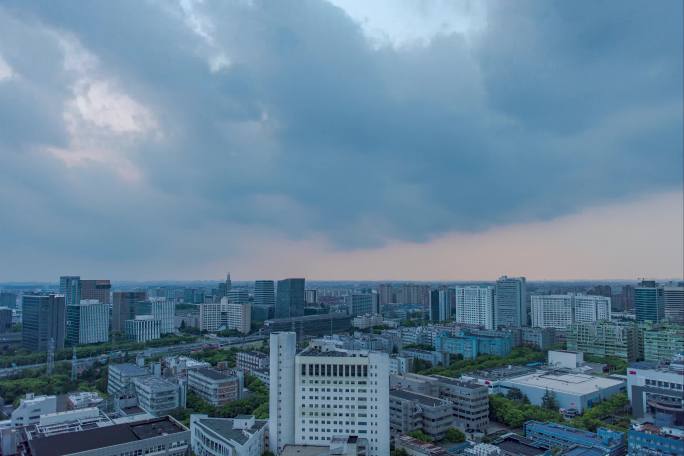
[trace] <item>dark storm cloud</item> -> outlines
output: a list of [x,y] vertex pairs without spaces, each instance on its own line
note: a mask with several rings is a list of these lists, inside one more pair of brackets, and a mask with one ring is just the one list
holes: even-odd
[[[300,239],[322,234],[342,249],[378,245],[390,239],[423,240],[449,231],[476,231],[503,224],[553,218],[593,205],[676,188],[682,181],[682,3],[676,0],[655,2],[494,2],[489,4],[486,30],[467,40],[459,34],[436,36],[427,46],[370,48],[361,30],[343,11],[324,2],[207,2],[186,10],[169,2],[9,2],[0,12],[0,54],[21,77],[0,82],[0,154],[4,233],[0,245],[41,244],[47,252],[67,250],[59,245],[81,245],[75,255],[88,257],[104,236],[110,249],[101,255],[135,261],[139,252],[176,259],[188,249],[210,255],[213,239],[195,239],[187,246],[188,233],[215,225],[265,227]],[[74,38],[98,59],[98,72],[116,81],[121,90],[150,110],[156,119],[157,137],[132,140],[102,139],[142,174],[135,184],[120,179],[99,162],[68,168],[54,157],[42,158],[40,147],[70,147],[62,108],[73,96],[74,75],[65,69],[53,34]],[[48,214],[54,229],[40,229],[33,215]]]

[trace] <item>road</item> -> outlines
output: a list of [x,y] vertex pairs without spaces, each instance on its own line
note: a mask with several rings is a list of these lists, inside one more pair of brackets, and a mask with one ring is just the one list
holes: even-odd
[[[243,337],[222,337],[214,336],[206,337],[196,342],[158,347],[151,347],[139,350],[125,351],[129,355],[137,355],[143,353],[147,356],[154,356],[166,354],[176,355],[188,353],[202,348],[208,345],[218,345],[220,349],[227,347],[237,347],[267,339],[268,335],[251,335]],[[26,369],[46,368],[46,363],[32,364],[0,369],[0,378],[8,377]],[[115,359],[119,357],[122,351],[114,351],[109,353],[85,358],[81,358],[77,361],[87,364],[96,362],[103,357]],[[55,364],[70,362],[70,360],[58,360]]]

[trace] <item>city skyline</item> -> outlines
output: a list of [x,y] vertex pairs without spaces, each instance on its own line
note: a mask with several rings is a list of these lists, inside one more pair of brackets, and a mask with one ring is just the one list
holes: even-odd
[[0,101],[0,211],[2,218],[0,281],[50,280],[68,271],[115,280],[212,279],[229,270],[248,279],[302,277],[312,280],[494,280],[502,274],[540,280],[682,278],[684,265],[682,36],[681,1],[587,3],[583,9],[564,2],[452,2],[323,0],[298,2],[119,2],[108,4],[9,1],[0,6]]

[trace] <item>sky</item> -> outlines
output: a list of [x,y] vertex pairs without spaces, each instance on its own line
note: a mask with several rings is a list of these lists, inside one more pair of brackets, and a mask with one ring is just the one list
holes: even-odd
[[503,274],[524,275],[533,280],[683,278],[683,3],[679,0],[478,1],[462,0],[303,0],[281,1],[124,0],[115,2],[59,2],[4,0],[0,3],[0,281],[54,280],[65,274],[117,280],[218,279],[230,271],[235,281],[302,276],[312,279],[397,280],[491,280]]

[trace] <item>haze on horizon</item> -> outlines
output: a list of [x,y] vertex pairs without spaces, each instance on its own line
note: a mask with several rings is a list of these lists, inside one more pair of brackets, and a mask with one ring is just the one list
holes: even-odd
[[219,279],[229,270],[237,280],[302,276],[312,280],[492,280],[501,275],[524,275],[533,280],[684,278],[683,4],[680,0],[642,1],[394,1],[329,0],[204,2],[196,1],[49,2],[6,0],[0,6],[0,281],[54,281],[63,273],[116,280]]

